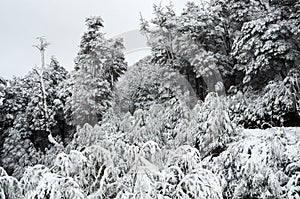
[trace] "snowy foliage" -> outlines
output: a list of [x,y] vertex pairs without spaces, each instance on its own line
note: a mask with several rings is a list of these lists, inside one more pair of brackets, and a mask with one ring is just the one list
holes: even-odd
[[69,199],[74,198],[79,199],[83,199],[84,197],[83,191],[79,187],[79,186],[72,178],[60,176],[56,174],[51,173],[49,169],[42,165],[35,165],[37,166],[27,168],[25,173],[21,180],[21,187],[26,198],[36,198],[40,199],[45,198],[53,199],[58,198],[64,198]]
[[226,147],[226,145],[235,134],[235,129],[229,117],[226,99],[222,96],[218,96],[217,93],[210,93],[206,98],[203,104],[196,106],[194,110],[195,114],[193,118],[192,125],[187,131],[191,131],[190,135],[191,134],[195,140],[194,141],[195,144],[200,151],[204,157],[209,154],[219,153],[221,151]]
[[127,67],[127,65],[124,60],[124,56],[122,51],[124,47],[121,39],[112,40],[114,39],[106,39],[101,31],[103,24],[101,17],[91,17],[86,19],[88,30],[84,34],[81,40],[79,52],[76,61],[75,71],[73,75],[73,89],[71,103],[72,107],[73,125],[76,126],[82,126],[86,123],[89,123],[93,125],[100,121],[107,110],[111,105],[112,90],[115,82],[121,74],[123,74]]
[[3,199],[21,199],[22,197],[21,190],[19,184],[19,182],[14,177],[8,176],[3,176],[1,177],[0,178],[0,198]]
[[203,169],[196,169],[189,174],[184,177],[178,185],[177,190],[176,188],[175,198],[210,198],[221,199],[223,198],[222,193],[222,189],[220,181],[211,171]]
[[[23,77],[0,81],[0,199],[55,199],[59,198],[90,199],[148,199],[245,198],[300,198],[300,128],[270,127],[275,126],[300,126],[299,35],[300,4],[299,0],[285,1],[252,0],[248,1],[208,0],[201,3],[188,3],[181,15],[177,15],[172,6],[154,6],[154,18],[148,22],[141,18],[141,30],[148,38],[153,54],[143,59],[127,70],[123,52],[124,47],[121,39],[107,39],[102,31],[103,23],[101,17],[90,17],[86,20],[87,30],[82,36],[79,51],[75,61],[75,69],[70,76],[54,57],[42,73],[36,69]],[[239,128],[235,125],[254,128],[270,128],[267,130]],[[52,145],[49,135],[60,143]]]
[[193,90],[193,89],[185,78],[175,70],[169,69],[150,62],[149,58],[145,58],[129,68],[127,72],[120,78],[116,85],[116,89],[114,93],[115,101],[116,104],[114,106],[115,110],[124,113],[130,112],[133,114],[135,110],[140,109],[148,109],[152,104],[159,103],[163,103],[173,98],[181,98],[186,97],[186,102],[189,106],[193,106],[197,100],[197,98]]
[[[150,22],[142,20],[142,25],[141,30],[149,39],[149,44],[152,49],[152,62],[156,63],[160,65],[174,69],[185,75],[187,79],[200,99],[204,100],[208,88],[209,92],[215,91],[214,85],[223,78],[225,79],[233,73],[229,52],[230,54],[231,41],[229,37],[229,25],[225,15],[222,11],[222,7],[216,3],[216,6],[211,2],[208,7],[189,2],[183,12],[180,16],[176,16],[172,5],[164,7],[158,6],[154,7],[154,17]],[[227,87],[229,83],[226,79],[225,86]]]
[[[42,101],[42,96],[40,84],[40,76],[36,73],[35,69],[24,77],[11,80],[4,90],[4,97],[3,104],[0,108],[1,115],[4,121],[0,122],[1,128],[1,153],[1,164],[11,175],[13,172],[15,177],[20,178],[26,166],[32,166],[38,163],[45,163],[48,154],[42,154],[40,150],[45,152],[50,145],[48,138],[49,131],[64,144],[69,135],[65,132],[68,127],[64,119],[68,117],[64,112],[65,99],[61,92],[64,82],[68,77],[67,71],[59,64],[55,58],[52,58],[48,67],[45,67],[43,76],[45,89],[47,91],[46,96],[48,116],[46,120],[44,116],[44,107]],[[52,153],[57,149],[50,149]]]
[[255,89],[260,88],[275,77],[279,75],[282,79],[285,78],[291,68],[297,66],[297,60],[299,56],[299,38],[298,33],[294,31],[299,23],[299,18],[290,14],[296,11],[292,8],[298,1],[290,1],[290,5],[286,5],[283,3],[277,2],[273,4],[269,3],[268,1],[261,3],[261,1],[250,1],[246,3],[241,2],[233,3],[234,4],[244,4],[240,7],[236,5],[235,10],[238,14],[242,12],[250,15],[240,17],[245,20],[241,25],[240,33],[235,39],[232,53],[237,62],[235,69],[239,71],[243,71],[245,75],[242,83],[247,85],[250,83]]
[[285,79],[281,81],[273,81],[268,83],[268,84],[262,91],[257,93],[252,90],[248,90],[243,93],[239,92],[233,96],[229,97],[230,105],[230,109],[231,115],[236,123],[244,125],[246,127],[252,127],[261,128],[265,123],[268,127],[281,125],[288,126],[296,126],[299,122],[299,111],[300,99],[299,92],[300,86],[299,71],[293,68]]
[[5,170],[1,167],[0,168],[0,198],[3,199],[21,199],[22,197],[20,186],[19,182],[14,177],[8,176]]
[[0,107],[2,105],[2,101],[5,99],[3,98],[5,94],[4,92],[6,85],[6,80],[1,77],[0,78]]
[[[283,129],[270,129],[272,130],[264,131],[254,130],[250,131],[245,130],[241,136],[237,141],[230,144],[227,150],[222,153],[217,157],[209,157],[205,167],[210,168],[225,180],[223,184],[225,188],[224,196],[231,198],[292,198],[287,196],[289,191],[293,192],[298,185],[293,181],[297,176],[294,169],[297,168],[297,163],[299,159],[299,155],[297,158],[291,156],[290,150],[295,150],[299,142],[299,137],[295,137],[290,131],[288,135]],[[293,142],[297,139],[296,143]]]
[[[267,197],[284,198],[296,196],[298,187],[299,153],[300,140],[298,135],[299,129],[291,129],[286,132],[282,129],[271,129],[267,131],[245,130],[233,141],[226,143],[227,147],[218,155],[212,154],[203,159],[204,153],[189,145],[176,146],[172,144],[167,145],[149,140],[135,142],[126,139],[130,131],[122,133],[118,131],[123,131],[121,125],[117,131],[110,131],[108,127],[85,125],[84,130],[78,131],[76,142],[82,142],[82,148],[80,143],[71,144],[82,151],[72,150],[68,153],[61,153],[57,156],[53,166],[49,169],[41,165],[27,168],[20,182],[15,180],[24,197],[31,198],[41,198],[46,197],[55,198],[59,197],[66,198],[200,198],[237,198],[254,197],[263,198]],[[90,144],[83,139],[89,136],[94,137],[93,143]],[[123,136],[104,135],[112,132]],[[6,172],[2,170],[3,175],[6,176]],[[80,140],[80,134],[84,135]]]

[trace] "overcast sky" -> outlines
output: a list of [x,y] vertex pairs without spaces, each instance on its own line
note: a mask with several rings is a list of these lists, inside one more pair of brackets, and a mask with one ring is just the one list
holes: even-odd
[[[102,17],[105,23],[104,33],[105,31],[108,37],[112,37],[130,31],[139,29],[139,13],[141,12],[146,19],[151,19],[153,10],[153,3],[158,4],[161,0],[0,0],[0,76],[7,78],[26,74],[32,67],[40,65],[40,61],[39,52],[31,46],[37,43],[36,37],[41,36],[45,36],[47,40],[51,44],[46,52],[46,57],[48,62],[51,55],[55,55],[61,64],[70,70],[73,68],[73,61],[76,56],[81,37],[86,29],[84,21],[86,17],[98,15]],[[188,0],[172,0],[177,12],[182,10]],[[162,0],[163,5],[170,1],[168,0]],[[128,59],[136,59],[136,57],[130,55]],[[137,52],[136,56],[142,56],[143,53]]]

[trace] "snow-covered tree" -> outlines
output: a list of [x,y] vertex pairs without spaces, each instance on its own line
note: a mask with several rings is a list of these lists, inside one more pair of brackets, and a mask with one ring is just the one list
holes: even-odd
[[[51,59],[50,65],[43,69],[43,85],[41,88],[41,79],[40,74],[37,69],[34,69],[32,73],[27,76],[27,81],[30,87],[29,93],[30,91],[31,95],[28,100],[28,104],[25,111],[25,115],[27,122],[27,128],[26,130],[30,132],[32,137],[31,138],[34,143],[38,147],[43,149],[48,146],[48,143],[45,143],[47,139],[51,139],[49,137],[51,132],[51,137],[54,136],[58,136],[60,141],[64,142],[65,136],[67,129],[67,125],[64,120],[69,116],[63,113],[63,108],[65,105],[65,98],[64,94],[61,94],[61,91],[65,85],[67,80],[69,80],[68,72],[62,67],[53,56]],[[45,124],[45,110],[47,116],[46,122]],[[47,105],[47,109],[45,109],[45,102]],[[43,139],[37,142],[36,139]],[[56,131],[54,135],[52,131]],[[49,143],[53,143],[50,140]]]
[[196,95],[193,90],[188,81],[180,73],[175,70],[165,67],[154,64],[149,61],[149,56],[128,69],[128,70],[119,80],[116,85],[116,89],[114,93],[115,102],[114,106],[116,111],[119,111],[123,113],[127,113],[128,111],[133,114],[135,110],[140,109],[147,110],[152,104],[160,104],[168,101],[173,98],[181,99],[187,103],[191,107],[196,103],[197,99]]
[[[43,162],[44,159],[38,150],[46,151],[45,149],[51,146],[48,140],[49,131],[54,132],[53,135],[58,137],[60,141],[65,142],[65,139],[71,136],[67,132],[69,129],[64,120],[68,114],[62,114],[62,110],[65,106],[65,96],[60,93],[68,77],[68,73],[53,57],[49,66],[46,66],[43,71],[43,84],[46,91],[44,96],[41,89],[41,78],[39,73],[34,70],[24,77],[12,79],[4,90],[3,104],[0,109],[3,120],[3,139],[1,139],[3,148],[0,153],[1,155],[1,165],[11,174],[19,178],[22,174],[26,166],[31,166],[39,162]],[[44,97],[45,96],[47,105],[47,118],[46,123],[48,129],[45,129],[44,104]],[[47,152],[45,158],[48,159],[48,155]],[[61,115],[60,119],[57,115]],[[51,149],[53,153],[57,148],[55,150]]]
[[[3,199],[22,199],[24,198],[21,192],[20,185],[19,187],[19,182],[13,177],[7,175],[4,175],[0,176],[0,198]],[[0,166],[0,170],[2,169]]]
[[[232,39],[232,29],[229,23],[229,14],[226,10],[226,7],[222,1],[208,1],[201,4],[192,2],[187,3],[186,7],[180,17],[177,31],[181,33],[180,37],[180,41],[177,47],[180,55],[189,61],[197,78],[202,78],[210,91],[215,91],[211,89],[216,83],[222,79],[224,82],[227,89],[232,82],[230,75],[232,74],[232,63],[230,53],[231,53]],[[219,78],[216,80],[210,80],[214,78]],[[212,81],[213,85],[209,85]]]
[[205,85],[202,78],[196,77],[196,74],[192,64],[191,63],[193,59],[197,53],[197,45],[188,37],[189,33],[184,34],[181,28],[182,22],[181,17],[177,16],[173,8],[172,4],[165,7],[159,6],[154,5],[154,18],[150,21],[146,21],[143,19],[141,19],[141,32],[147,36],[148,40],[148,44],[150,45],[152,53],[151,61],[156,64],[179,72],[184,75],[198,96],[203,99],[203,95],[205,94]]
[[241,2],[233,2],[232,5],[235,11],[233,15],[233,21],[239,21],[241,26],[235,39],[232,52],[233,56],[236,61],[235,69],[244,73],[243,84],[250,85],[255,89],[260,89],[270,81],[276,78],[284,79],[287,75],[290,69],[298,65],[299,63],[299,32],[296,30],[299,23],[299,19],[296,15],[297,5],[297,1],[282,2],[278,1],[260,1]]
[[176,70],[185,76],[200,99],[204,100],[207,93],[207,89],[211,91],[215,91],[214,87],[217,82],[225,79],[225,86],[228,87],[231,82],[229,78],[232,72],[232,65],[230,60],[231,44],[230,34],[227,16],[223,9],[219,4],[209,3],[209,5],[196,5],[195,3],[189,2],[180,16],[176,16],[174,11],[172,5],[164,7],[158,6],[154,6],[154,18],[149,22],[142,20],[141,32],[148,36],[148,42],[152,48],[152,61]]
[[82,126],[84,123],[95,124],[101,120],[104,114],[111,105],[112,90],[115,82],[118,78],[126,69],[126,64],[124,61],[124,56],[122,52],[123,46],[121,39],[114,40],[112,39],[109,40],[104,37],[104,33],[100,32],[103,25],[103,20],[99,17],[89,17],[86,21],[88,28],[87,32],[84,33],[80,45],[80,50],[76,59],[75,71],[73,77],[73,102],[72,104],[74,125],[78,125]]
[[[249,1],[227,0],[205,0],[200,3],[188,3],[180,16],[176,15],[172,5],[164,7],[154,5],[154,18],[149,22],[142,19],[142,32],[146,34],[153,54],[141,60],[127,71],[122,51],[123,45],[121,40],[107,39],[102,31],[103,23],[101,17],[91,17],[86,20],[87,30],[82,37],[75,63],[75,69],[70,76],[54,57],[47,66],[44,61],[45,41],[41,39],[38,48],[41,52],[42,64],[41,70],[36,68],[24,77],[7,80],[0,79],[0,198],[34,199],[51,198],[99,199],[114,198],[120,199],[223,198],[299,198],[300,180],[300,145],[299,128],[272,128],[265,130],[236,128],[235,123],[248,127],[270,127],[274,125],[300,125],[300,98],[299,47],[300,1],[253,0]],[[52,135],[58,143],[52,146],[48,135]],[[231,86],[227,97],[221,95]],[[265,81],[259,81],[265,76]]]

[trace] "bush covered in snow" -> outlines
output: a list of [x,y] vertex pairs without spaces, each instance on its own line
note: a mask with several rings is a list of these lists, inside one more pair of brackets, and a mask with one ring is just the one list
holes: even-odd
[[300,122],[300,118],[299,114],[300,108],[300,77],[299,70],[292,69],[286,78],[281,81],[278,80],[269,82],[267,86],[260,92],[257,92],[250,89],[246,90],[243,94],[240,90],[236,94],[229,97],[230,105],[230,114],[235,122],[242,125],[246,127],[258,128],[262,128],[263,124],[268,124],[268,126],[299,126]]

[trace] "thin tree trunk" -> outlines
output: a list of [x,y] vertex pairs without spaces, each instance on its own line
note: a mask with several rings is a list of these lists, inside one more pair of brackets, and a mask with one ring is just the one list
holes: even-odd
[[49,45],[43,38],[37,38],[40,40],[40,44],[35,46],[40,52],[41,54],[41,69],[39,73],[40,79],[40,83],[41,87],[43,108],[44,122],[44,126],[45,130],[48,134],[48,138],[49,142],[55,145],[59,145],[55,140],[52,135],[50,130],[48,126],[48,108],[46,98],[46,92],[43,75],[45,67],[45,62],[44,55],[46,47]]

